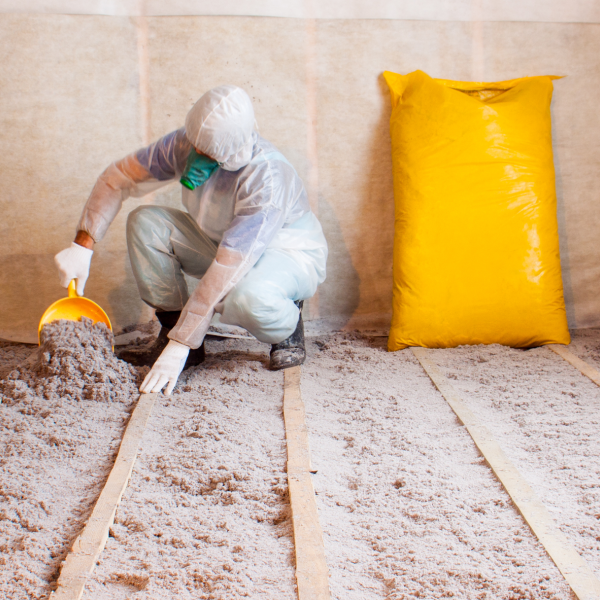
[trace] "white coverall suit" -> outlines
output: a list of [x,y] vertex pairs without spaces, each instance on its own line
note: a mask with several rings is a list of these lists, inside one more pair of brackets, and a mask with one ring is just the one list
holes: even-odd
[[[305,189],[295,170],[278,150],[254,131],[254,115],[248,94],[234,86],[221,86],[205,94],[188,113],[185,127],[168,134],[152,144],[110,165],[99,178],[82,213],[78,229],[87,232],[96,242],[101,239],[128,196],[141,196],[181,177],[189,154],[195,148],[218,162],[219,166],[204,184],[192,191],[182,186],[182,201],[188,213],[170,208],[150,206],[137,208],[128,216],[127,231],[129,254],[142,299],[151,306],[167,311],[183,311],[169,338],[194,349],[201,345],[215,310],[221,313],[221,322],[243,327],[263,342],[277,343],[289,337],[296,329],[299,313],[294,301],[312,297],[326,274],[327,245],[319,222],[310,210]],[[201,280],[190,297],[182,271]]]

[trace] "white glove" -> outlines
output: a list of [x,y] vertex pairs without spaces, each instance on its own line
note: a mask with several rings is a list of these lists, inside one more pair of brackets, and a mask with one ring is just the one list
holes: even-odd
[[171,339],[140,386],[140,392],[145,393],[158,393],[168,383],[165,395],[169,396],[176,384],[178,378],[184,367],[190,348]]
[[90,266],[93,250],[88,249],[73,242],[70,247],[63,250],[57,254],[54,258],[55,263],[59,271],[60,284],[66,288],[73,279],[77,279],[77,295],[83,296],[86,282],[89,275]]

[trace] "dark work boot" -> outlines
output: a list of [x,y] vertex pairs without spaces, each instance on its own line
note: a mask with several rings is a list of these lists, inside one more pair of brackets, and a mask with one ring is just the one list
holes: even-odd
[[[161,324],[161,328],[157,338],[150,348],[125,350],[121,351],[118,355],[119,358],[135,366],[152,366],[169,342],[168,333],[176,324],[181,314],[181,311],[164,311],[156,310],[156,316]],[[205,357],[204,343],[197,349],[190,349],[184,368],[184,370],[192,366],[196,366],[204,361]]]
[[306,355],[305,350],[304,329],[303,324],[302,313],[303,301],[296,301],[295,303],[300,310],[298,323],[296,329],[292,335],[278,344],[273,344],[271,348],[270,359],[270,366],[271,370],[280,370],[300,365],[304,363]]

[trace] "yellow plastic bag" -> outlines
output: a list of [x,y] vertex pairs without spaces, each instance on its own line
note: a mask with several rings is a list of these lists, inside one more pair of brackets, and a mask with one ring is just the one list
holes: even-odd
[[438,348],[469,344],[499,343],[517,348],[570,342],[563,296],[556,212],[555,180],[552,151],[550,105],[554,77],[532,77],[497,83],[480,83],[434,80],[419,70],[404,76],[390,72],[384,74],[392,96],[391,130],[395,204],[393,315],[388,347],[392,351],[411,346]]

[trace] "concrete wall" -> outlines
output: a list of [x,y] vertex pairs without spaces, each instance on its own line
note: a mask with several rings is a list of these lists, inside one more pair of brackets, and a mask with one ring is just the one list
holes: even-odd
[[[0,16],[0,246],[0,338],[33,339],[42,311],[65,292],[58,284],[52,257],[72,240],[79,213],[99,173],[109,162],[182,125],[188,107],[206,90],[223,82],[243,86],[253,98],[261,134],[278,145],[307,183],[313,207],[323,224],[331,249],[328,279],[309,308],[310,316],[331,325],[352,327],[385,327],[391,308],[391,263],[393,227],[393,199],[388,121],[391,107],[381,74],[385,69],[405,73],[420,68],[435,77],[472,80],[498,80],[533,74],[568,75],[555,83],[553,110],[563,269],[570,322],[573,327],[600,326],[600,300],[594,288],[600,279],[600,218],[597,206],[600,183],[600,64],[600,25],[589,23],[397,20],[393,19],[309,19],[230,16],[145,17],[41,14],[4,14]],[[144,199],[129,200],[95,254],[86,294],[105,308],[118,328],[149,319],[152,314],[139,300],[126,255],[124,227],[127,212],[143,202],[180,206],[178,184]]]

